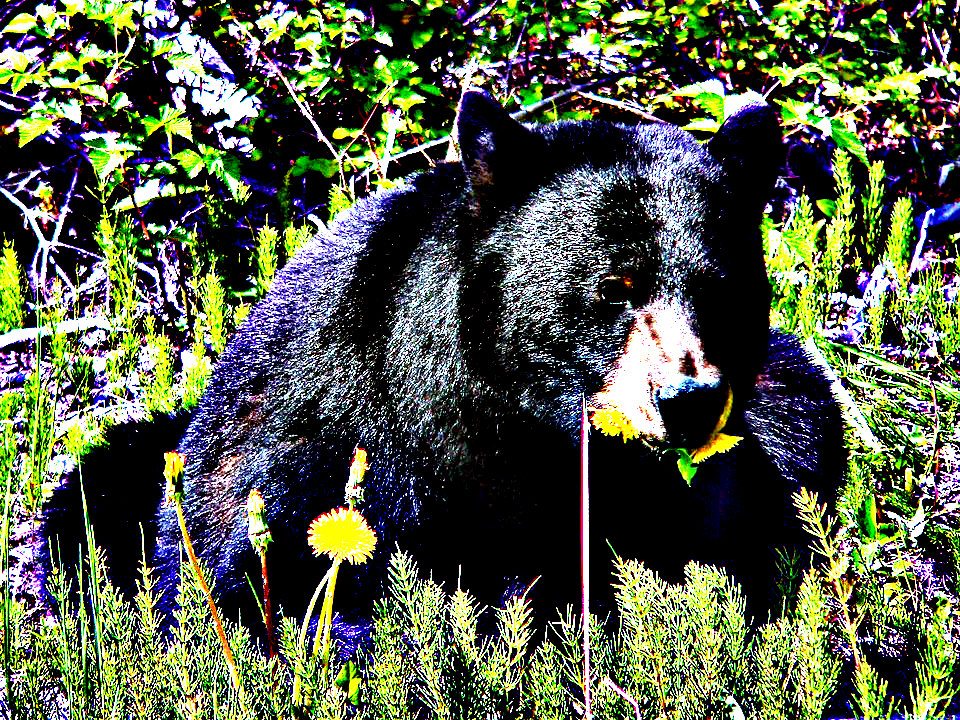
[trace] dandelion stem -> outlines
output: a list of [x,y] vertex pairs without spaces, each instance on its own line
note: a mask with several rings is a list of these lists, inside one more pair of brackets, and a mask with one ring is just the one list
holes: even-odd
[[581,400],[581,570],[583,649],[583,682],[585,713],[584,720],[592,720],[591,693],[590,621],[589,604],[589,500],[588,477],[588,441],[590,428],[585,399],[582,395]]
[[322,651],[323,667],[323,676],[327,675],[329,666],[332,623],[332,605],[338,573],[341,562],[336,560],[331,570],[330,580],[324,598],[324,602],[319,619],[312,652],[315,658],[318,649],[321,631],[323,635]]
[[273,616],[270,595],[265,551],[260,552],[263,587],[264,607],[264,615],[267,643],[269,657],[272,658],[276,656],[276,642]]
[[[309,621],[313,614],[315,606],[320,594],[329,582],[338,563],[334,564],[322,579],[318,585],[308,605],[301,627],[298,646],[298,656],[302,652],[305,658],[305,651],[306,636],[309,625]],[[294,696],[294,705],[302,705],[303,701],[302,692],[302,681],[300,672],[296,672],[295,676],[293,697]]]
[[172,496],[176,510],[186,550],[197,578],[198,583],[207,601],[216,630],[218,634],[225,658],[229,669],[232,682],[237,692],[242,706],[246,709],[246,698],[235,663],[220,617],[209,588],[204,578],[187,529],[181,501],[175,492]]

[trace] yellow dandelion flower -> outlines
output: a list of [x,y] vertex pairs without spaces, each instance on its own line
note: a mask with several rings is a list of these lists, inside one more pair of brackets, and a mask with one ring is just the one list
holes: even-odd
[[723,433],[717,433],[712,435],[708,443],[690,453],[692,463],[699,463],[717,453],[723,453],[727,451],[738,444],[743,438],[739,436],[728,435]]
[[308,531],[308,543],[315,555],[327,554],[334,561],[346,560],[354,564],[361,564],[371,557],[377,541],[376,534],[370,527],[363,515],[354,509],[341,507],[317,517],[311,524]]
[[590,422],[593,427],[607,435],[614,436],[621,435],[625,441],[640,437],[640,433],[632,424],[628,417],[618,409],[610,407],[590,408]]
[[716,426],[705,444],[699,448],[689,451],[692,463],[699,463],[715,454],[726,452],[739,443],[743,437],[726,434],[721,432],[726,425],[732,408],[732,392],[728,386],[728,392],[724,409]]

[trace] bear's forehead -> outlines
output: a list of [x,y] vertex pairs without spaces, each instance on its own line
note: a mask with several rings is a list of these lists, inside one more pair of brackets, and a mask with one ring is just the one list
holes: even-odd
[[652,237],[662,231],[675,231],[682,227],[701,227],[707,224],[717,199],[722,197],[722,187],[712,166],[661,164],[648,157],[635,162],[625,162],[602,168],[580,166],[567,171],[539,189],[526,204],[526,212],[548,225],[577,226],[613,240],[620,238]]

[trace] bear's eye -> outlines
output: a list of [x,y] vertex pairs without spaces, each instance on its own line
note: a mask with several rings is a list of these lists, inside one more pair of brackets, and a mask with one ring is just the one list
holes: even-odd
[[597,297],[599,301],[612,305],[624,306],[630,302],[632,293],[632,279],[627,277],[615,276],[609,276],[602,279],[599,284],[597,290]]

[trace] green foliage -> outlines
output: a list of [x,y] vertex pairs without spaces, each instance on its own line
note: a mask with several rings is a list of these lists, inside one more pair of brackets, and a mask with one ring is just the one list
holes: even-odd
[[301,227],[287,226],[284,232],[283,240],[284,248],[284,253],[287,260],[291,259],[297,251],[301,247],[314,235],[309,227],[303,226]]
[[257,260],[258,264],[257,291],[260,297],[265,295],[271,284],[278,266],[278,258],[277,253],[279,238],[277,232],[269,226],[264,226],[257,235]]
[[863,221],[866,232],[864,240],[866,256],[870,259],[876,259],[878,254],[878,245],[881,232],[880,214],[882,207],[883,197],[884,170],[882,161],[873,161],[869,167],[868,186],[866,194],[862,196],[863,200]]
[[204,348],[200,343],[195,343],[189,357],[193,361],[189,363],[185,361],[183,371],[183,378],[181,391],[182,407],[186,410],[191,410],[198,404],[210,375],[212,364],[210,358],[205,355]]
[[912,248],[911,244],[913,208],[911,200],[906,197],[899,197],[894,204],[890,219],[890,226],[885,257],[885,261],[892,272],[893,277],[901,294],[905,294],[908,281]]
[[953,671],[956,664],[957,652],[953,639],[956,628],[956,616],[954,610],[945,598],[939,598],[939,604],[923,630],[924,640],[920,656],[917,661],[917,679],[910,687],[910,697],[913,717],[936,717],[944,713],[951,701],[960,690],[960,683]]
[[105,214],[100,220],[96,240],[106,260],[110,284],[106,302],[123,327],[132,330],[136,309],[136,275],[137,265],[135,239],[130,218],[125,216],[116,225]]
[[24,299],[22,285],[22,273],[14,250],[8,242],[3,247],[0,259],[0,333],[23,326],[24,316]]
[[37,510],[42,497],[42,485],[46,478],[47,468],[52,455],[55,430],[54,397],[48,380],[44,376],[38,359],[23,388],[26,417],[27,463],[21,489],[25,505],[33,512]]
[[175,400],[173,388],[174,377],[173,368],[173,349],[168,337],[154,331],[149,334],[146,347],[146,362],[150,365],[144,385],[146,406],[151,413],[169,414],[175,410]]
[[203,277],[200,290],[200,301],[204,316],[202,326],[210,336],[210,346],[217,356],[225,350],[227,334],[225,294],[220,277],[211,271]]

